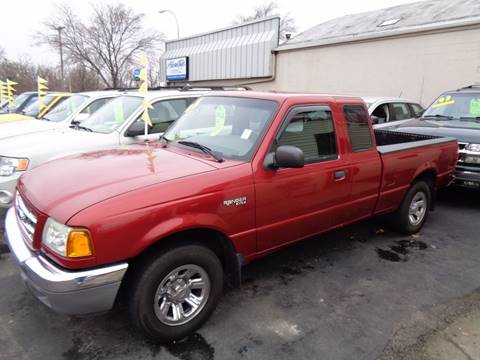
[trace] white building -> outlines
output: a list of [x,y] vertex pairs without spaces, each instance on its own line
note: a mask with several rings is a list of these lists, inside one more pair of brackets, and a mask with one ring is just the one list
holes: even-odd
[[[358,14],[348,15],[322,23],[299,34],[281,46],[273,46],[278,39],[278,35],[271,35],[269,44],[272,51],[264,51],[260,57],[247,56],[248,47],[238,47],[234,57],[214,55],[204,64],[222,64],[223,69],[228,69],[233,76],[225,76],[214,66],[206,67],[201,77],[187,80],[192,83],[203,84],[223,83],[230,84],[248,84],[255,89],[304,92],[322,92],[361,95],[402,96],[428,105],[440,92],[480,82],[480,0],[429,0]],[[265,63],[269,63],[268,71],[254,75],[242,72],[241,69],[254,69]],[[206,47],[207,51],[218,53],[228,42],[217,41],[214,46]],[[245,32],[252,39],[260,36],[254,27],[245,28]],[[174,46],[177,42],[167,43],[167,55]],[[188,55],[190,50],[185,46],[181,54]],[[275,25],[269,28],[271,34]]]

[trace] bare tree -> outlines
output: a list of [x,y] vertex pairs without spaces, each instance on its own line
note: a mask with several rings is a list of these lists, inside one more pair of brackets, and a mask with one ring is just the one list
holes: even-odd
[[162,38],[161,34],[155,31],[146,31],[142,25],[143,14],[137,14],[131,9],[119,3],[115,4],[100,4],[92,5],[92,14],[86,22],[78,18],[72,8],[64,4],[59,6],[56,12],[58,15],[44,24],[49,29],[40,36],[40,41],[58,50],[60,44],[57,29],[62,26],[62,43],[67,62],[74,65],[81,64],[94,71],[106,86],[115,88],[122,85],[122,79],[126,79],[126,72],[130,70],[139,53],[148,49],[155,48]]
[[274,1],[269,1],[264,4],[253,9],[252,13],[249,15],[238,15],[235,19],[233,23],[235,24],[239,24],[259,19],[265,18],[271,16],[279,16],[280,18],[280,40],[286,40],[286,34],[290,34],[296,32],[297,28],[295,23],[295,19],[288,13],[280,15],[279,10],[278,4]]
[[2,62],[6,60],[6,54],[5,50],[1,47],[0,48],[0,62]]

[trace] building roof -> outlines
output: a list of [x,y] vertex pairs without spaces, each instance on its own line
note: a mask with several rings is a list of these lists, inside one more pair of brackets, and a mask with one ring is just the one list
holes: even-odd
[[480,0],[430,0],[417,2],[361,13],[347,15],[324,22],[309,29],[297,35],[289,41],[276,49],[277,51],[299,48],[325,45],[384,37],[416,32],[468,25],[480,24]]

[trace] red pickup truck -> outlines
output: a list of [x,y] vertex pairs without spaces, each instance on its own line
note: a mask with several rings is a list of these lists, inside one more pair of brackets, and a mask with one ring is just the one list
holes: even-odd
[[182,338],[200,326],[214,310],[227,279],[239,284],[242,265],[305,238],[376,215],[392,213],[393,224],[399,231],[410,234],[421,228],[434,202],[436,190],[451,181],[457,158],[458,145],[454,139],[373,130],[365,105],[360,98],[336,96],[245,92],[241,94],[227,92],[203,97],[191,105],[157,142],[77,155],[44,164],[24,174],[19,181],[14,206],[6,216],[6,236],[13,255],[19,262],[24,280],[38,299],[58,313],[81,314],[107,311],[119,303],[125,304],[133,323],[152,340],[163,341]]

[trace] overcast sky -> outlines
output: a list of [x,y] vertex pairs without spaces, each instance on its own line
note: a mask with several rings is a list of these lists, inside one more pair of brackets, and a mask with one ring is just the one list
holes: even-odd
[[[145,14],[145,26],[155,28],[164,33],[167,38],[176,38],[176,27],[173,17],[169,14],[158,14],[159,9],[170,9],[177,15],[179,23],[181,36],[187,36],[220,28],[230,25],[234,17],[239,14],[248,14],[251,9],[265,2],[261,0],[182,0],[170,1],[138,0],[122,0],[123,3]],[[55,54],[50,49],[39,47],[32,42],[32,34],[42,30],[42,22],[53,12],[58,1],[52,0],[11,0],[2,2],[1,10],[2,18],[0,22],[0,47],[4,48],[9,58],[28,56],[33,60],[43,63],[56,61]],[[412,2],[412,0],[344,0],[324,1],[300,0],[277,0],[281,12],[289,12],[295,19],[300,32],[326,20],[348,14],[362,12]],[[84,18],[88,13],[91,2],[83,0],[65,0],[64,3],[68,3]],[[96,0],[115,3],[119,0]]]

